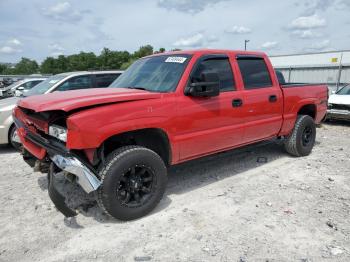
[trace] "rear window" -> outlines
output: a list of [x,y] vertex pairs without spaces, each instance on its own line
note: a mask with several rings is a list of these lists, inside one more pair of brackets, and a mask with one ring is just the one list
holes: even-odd
[[237,59],[238,63],[242,76],[244,83],[245,89],[252,89],[270,87],[272,86],[272,82],[270,76],[267,66],[263,58],[241,57]]
[[96,86],[97,88],[101,88],[108,87],[116,78],[120,76],[120,74],[96,74]]

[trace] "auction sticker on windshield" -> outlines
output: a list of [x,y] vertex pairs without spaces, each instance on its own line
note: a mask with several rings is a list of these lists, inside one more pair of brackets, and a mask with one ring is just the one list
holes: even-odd
[[183,63],[185,62],[187,58],[185,57],[168,57],[165,61],[165,62],[170,63]]

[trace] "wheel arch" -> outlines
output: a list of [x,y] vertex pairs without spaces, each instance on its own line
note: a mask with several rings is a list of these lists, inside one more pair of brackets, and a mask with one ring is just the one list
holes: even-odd
[[316,118],[317,110],[317,106],[313,103],[309,103],[301,105],[297,112],[297,115],[307,115],[311,117],[315,120]]
[[145,147],[157,153],[163,160],[166,165],[170,165],[172,161],[172,150],[168,135],[163,129],[159,128],[143,128],[124,132],[111,136],[104,140],[104,141],[99,148],[100,152],[105,156],[112,152],[116,149],[123,146],[132,145],[137,145]]

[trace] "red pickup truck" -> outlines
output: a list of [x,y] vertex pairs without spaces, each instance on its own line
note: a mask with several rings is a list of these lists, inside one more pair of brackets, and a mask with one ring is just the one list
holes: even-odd
[[30,97],[20,101],[13,114],[20,138],[24,146],[23,157],[29,164],[43,167],[49,172],[49,193],[57,208],[67,216],[75,215],[75,211],[65,205],[64,196],[60,195],[54,186],[55,175],[63,170],[68,179],[79,184],[87,193],[95,192],[97,201],[104,211],[113,217],[123,220],[136,219],[148,213],[158,204],[166,188],[168,166],[223,151],[274,138],[283,139],[286,151],[294,156],[307,156],[314,146],[316,131],[315,124],[320,123],[326,114],[328,94],[327,85],[281,85],[268,58],[264,53],[220,50],[198,50],[174,52],[153,55],[138,60],[112,84],[110,88],[70,91]]

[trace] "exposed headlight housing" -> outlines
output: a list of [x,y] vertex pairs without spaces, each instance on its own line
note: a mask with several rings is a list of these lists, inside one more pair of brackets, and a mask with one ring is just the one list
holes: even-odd
[[67,130],[66,128],[55,125],[51,125],[50,127],[49,125],[49,135],[54,137],[64,142],[68,141],[67,140]]

